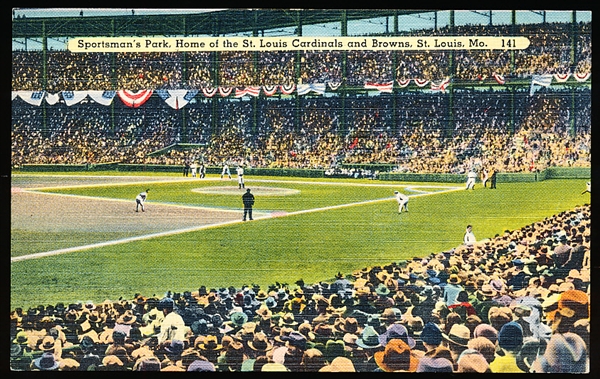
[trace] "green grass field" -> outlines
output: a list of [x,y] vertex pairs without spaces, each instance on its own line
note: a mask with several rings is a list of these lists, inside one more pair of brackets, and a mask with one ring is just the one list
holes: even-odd
[[[276,282],[292,284],[300,278],[309,283],[331,280],[338,271],[349,275],[355,270],[444,251],[460,245],[466,224],[472,224],[478,239],[491,238],[508,230],[516,229],[590,201],[589,194],[581,195],[586,180],[550,180],[532,183],[499,183],[496,190],[484,189],[479,182],[475,191],[441,191],[453,187],[463,188],[462,184],[434,183],[402,183],[361,180],[312,180],[304,178],[257,177],[247,181],[247,186],[287,188],[299,190],[297,195],[256,197],[255,213],[259,216],[252,222],[237,222],[190,232],[141,240],[11,263],[11,308],[89,300],[100,302],[106,299],[131,298],[137,293],[161,296],[168,290],[179,292],[196,290],[202,285],[212,288],[257,284],[264,288]],[[200,194],[191,190],[208,186],[224,186],[226,181],[184,181],[177,181],[147,184],[152,190],[147,206],[157,203],[206,207],[227,210],[239,210],[241,220],[241,195]],[[145,183],[86,186],[47,190],[56,193],[129,200]],[[393,189],[399,189],[410,195],[409,213],[398,214]],[[285,217],[268,217],[272,212],[287,212]],[[27,236],[20,236],[22,243],[27,243]],[[441,186],[435,189],[416,186]],[[235,180],[226,184],[237,187]],[[75,241],[86,236],[73,236]]]

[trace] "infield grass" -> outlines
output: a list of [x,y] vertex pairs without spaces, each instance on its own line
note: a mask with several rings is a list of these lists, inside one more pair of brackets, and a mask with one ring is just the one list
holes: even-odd
[[[356,270],[447,250],[460,245],[466,224],[472,224],[478,239],[491,238],[508,230],[514,230],[590,201],[589,194],[581,195],[586,179],[550,180],[532,183],[499,183],[497,190],[483,189],[479,183],[474,191],[438,192],[453,187],[463,188],[463,184],[423,183],[401,183],[361,180],[323,180],[260,177],[260,182],[247,180],[247,186],[289,188],[299,190],[297,195],[256,197],[255,212],[263,217],[252,222],[236,223],[184,233],[21,261],[11,263],[11,307],[27,307],[60,302],[90,301],[101,302],[106,299],[133,298],[134,294],[162,296],[168,290],[179,292],[196,290],[202,285],[211,288],[257,284],[264,288],[276,282],[292,284],[300,278],[309,283],[332,279],[338,271],[348,275]],[[90,186],[44,190],[63,194],[133,200],[136,194],[147,187],[151,188],[148,206],[155,202],[241,211],[241,196],[200,194],[191,190],[204,186],[237,186],[236,181],[182,181],[173,176],[174,181],[138,183]],[[398,207],[393,197],[393,189],[399,189],[412,196],[408,213],[398,214]],[[406,189],[414,186],[441,186],[424,190],[435,192],[427,195]],[[287,212],[286,216],[268,217],[272,212]]]

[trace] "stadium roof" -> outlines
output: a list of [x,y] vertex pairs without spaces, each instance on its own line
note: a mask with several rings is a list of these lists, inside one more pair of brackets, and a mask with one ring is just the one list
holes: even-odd
[[341,22],[370,18],[415,14],[436,11],[431,9],[422,10],[380,9],[233,9],[209,11],[200,10],[196,13],[177,13],[166,8],[162,14],[135,14],[121,15],[46,17],[12,17],[12,38],[66,37],[77,36],[161,36],[184,35],[229,35],[248,32],[258,35],[262,31],[272,29],[324,23]]

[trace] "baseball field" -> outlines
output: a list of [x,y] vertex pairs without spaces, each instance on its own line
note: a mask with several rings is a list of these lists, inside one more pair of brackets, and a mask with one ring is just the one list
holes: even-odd
[[[14,172],[11,181],[11,309],[50,304],[134,298],[134,294],[163,296],[166,291],[195,291],[202,285],[211,288],[257,284],[264,288],[276,283],[286,283],[293,287],[299,278],[308,283],[331,280],[338,272],[349,274],[356,270],[447,250],[460,245],[466,224],[472,224],[477,239],[491,238],[508,230],[514,230],[590,201],[590,194],[582,194],[586,179],[558,179],[527,183],[498,183],[498,189],[485,188],[478,182],[473,191],[467,191],[461,183],[413,183],[380,181],[364,179],[316,179],[248,176],[246,185],[256,197],[253,221],[242,222],[242,193],[235,179],[220,179],[217,174],[200,179],[173,173],[126,173],[112,172],[36,174]],[[408,213],[398,214],[398,206],[393,196],[394,189],[409,195]],[[135,212],[135,196],[149,188],[146,212]]]

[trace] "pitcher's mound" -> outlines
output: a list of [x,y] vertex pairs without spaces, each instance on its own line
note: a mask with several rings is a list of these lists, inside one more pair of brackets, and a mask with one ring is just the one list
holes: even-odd
[[194,192],[209,194],[234,195],[241,195],[246,192],[247,189],[251,189],[251,193],[257,196],[285,196],[298,194],[301,192],[295,189],[272,187],[265,187],[253,186],[240,189],[236,186],[214,186],[212,187],[196,188],[191,190]]

